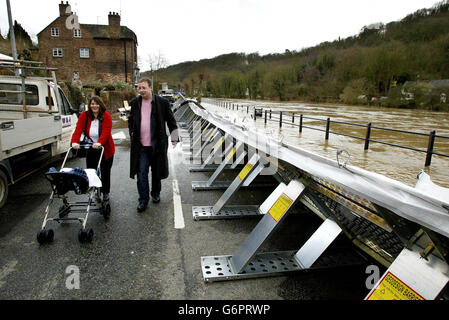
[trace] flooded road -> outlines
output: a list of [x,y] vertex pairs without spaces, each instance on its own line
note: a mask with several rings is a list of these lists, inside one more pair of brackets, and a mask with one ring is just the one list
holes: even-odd
[[[425,167],[426,153],[382,144],[371,141],[368,150],[364,150],[366,127],[355,126],[343,124],[331,123],[329,131],[364,138],[358,139],[330,133],[329,140],[325,140],[326,119],[362,125],[372,124],[371,137],[370,139],[423,150],[427,150],[430,131],[435,130],[437,135],[434,146],[434,152],[449,154],[449,139],[438,137],[442,136],[449,137],[449,113],[435,112],[421,110],[399,109],[336,105],[316,105],[296,103],[261,102],[245,100],[226,100],[226,102],[239,106],[239,111],[234,110],[239,116],[253,122],[252,115],[252,110],[254,106],[276,112],[282,111],[290,114],[283,114],[283,126],[279,129],[279,114],[272,114],[272,120],[264,124],[264,116],[257,117],[256,124],[258,129],[267,134],[278,137],[282,142],[296,146],[331,159],[337,160],[337,151],[341,149],[347,151],[350,156],[347,164],[381,174],[414,187],[417,181],[416,177],[421,170],[425,170],[431,177],[433,182],[444,187],[449,187],[449,158],[433,154],[431,167]],[[233,111],[217,106],[217,100],[204,99],[202,105],[207,109],[223,115]],[[393,131],[380,130],[376,128],[388,128],[422,133],[425,135],[417,135]],[[301,113],[304,117],[302,134],[299,131],[299,119]],[[291,113],[295,113],[295,125],[291,125],[292,121]],[[305,119],[309,117],[324,120]],[[249,114],[245,106],[249,106]],[[321,131],[310,129],[312,128],[320,129]]]

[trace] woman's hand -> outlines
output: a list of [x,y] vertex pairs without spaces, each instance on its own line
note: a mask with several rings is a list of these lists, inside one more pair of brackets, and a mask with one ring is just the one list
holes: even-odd
[[80,145],[77,143],[72,143],[72,148],[76,150],[80,149]]
[[95,149],[98,149],[102,147],[103,146],[99,143],[95,143],[91,146]]

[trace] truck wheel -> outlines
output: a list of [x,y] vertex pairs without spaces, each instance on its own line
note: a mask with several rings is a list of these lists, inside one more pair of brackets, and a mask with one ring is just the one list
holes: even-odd
[[0,171],[0,208],[2,208],[5,204],[7,200],[8,196],[9,189],[8,185],[8,181],[7,177],[3,171],[1,169]]

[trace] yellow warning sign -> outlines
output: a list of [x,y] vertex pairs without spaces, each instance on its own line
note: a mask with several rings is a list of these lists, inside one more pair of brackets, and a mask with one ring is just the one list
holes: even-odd
[[288,195],[282,194],[274,204],[268,212],[273,218],[277,223],[285,213],[289,207],[290,207],[293,202],[294,201],[287,196]]
[[224,143],[225,139],[223,137],[218,144],[217,147],[218,148],[219,147]]
[[426,300],[390,272],[389,271],[376,288],[375,288],[367,299],[368,300]]
[[231,152],[227,155],[227,159],[230,160],[235,153],[236,152],[236,148],[234,147]]
[[243,170],[239,173],[238,177],[243,181],[245,177],[246,177],[253,167],[253,165],[249,163],[242,169]]

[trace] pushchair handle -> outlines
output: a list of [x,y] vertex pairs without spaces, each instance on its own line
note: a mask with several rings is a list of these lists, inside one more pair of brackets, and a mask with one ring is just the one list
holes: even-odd
[[85,143],[81,142],[79,143],[80,147],[88,149],[88,148],[92,147],[93,143],[91,142],[87,142]]
[[[104,146],[100,145],[101,152],[97,168],[97,173],[100,168],[101,163],[104,152]],[[63,163],[61,167],[61,169],[63,169],[67,160],[68,156],[73,148],[74,147],[69,147],[69,148],[65,156]],[[89,149],[91,148],[93,144],[92,143],[88,143],[86,144],[82,144],[82,146],[87,149]],[[86,148],[86,146],[90,146],[88,147]],[[81,144],[80,145],[81,147]]]

